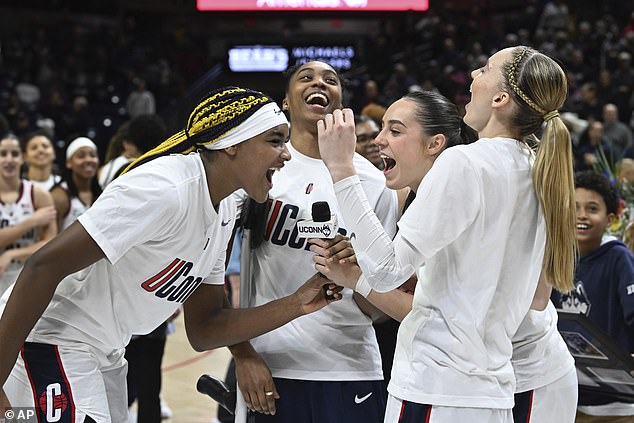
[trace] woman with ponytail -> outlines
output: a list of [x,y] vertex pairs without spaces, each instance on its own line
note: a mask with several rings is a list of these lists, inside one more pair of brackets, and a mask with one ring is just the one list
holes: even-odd
[[76,422],[127,422],[126,367],[123,350],[133,334],[148,334],[183,305],[187,335],[194,349],[201,351],[241,342],[278,327],[299,316],[315,311],[340,298],[339,289],[320,276],[315,276],[293,293],[277,301],[251,309],[230,309],[224,291],[224,258],[236,217],[236,204],[230,193],[241,188],[258,201],[264,201],[272,186],[271,175],[291,158],[285,144],[289,136],[289,123],[278,106],[267,96],[259,92],[235,87],[227,87],[210,93],[193,110],[184,129],[132,163],[127,172],[110,184],[87,211],[29,259],[13,288],[0,301],[0,409],[11,406],[34,408],[40,421]]
[[[567,93],[565,73],[552,59],[527,47],[513,47],[495,53],[483,68],[472,72],[471,101],[466,108],[465,123],[476,130],[480,139],[472,144],[455,146],[439,154],[428,172],[421,167],[412,170],[411,156],[423,154],[403,134],[409,130],[407,123],[396,119],[386,121],[378,141],[387,164],[384,171],[395,187],[408,182],[405,177],[418,176],[409,183],[419,182],[415,198],[399,222],[399,231],[393,242],[382,231],[365,202],[350,160],[355,147],[353,117],[350,110],[337,111],[319,123],[319,151],[331,174],[344,219],[348,224],[359,267],[335,265],[324,257],[316,256],[317,270],[334,280],[368,297],[395,289],[415,271],[419,277],[410,312],[404,317],[399,330],[385,423],[425,421],[432,423],[466,421],[511,423],[516,385],[511,358],[519,345],[514,337],[522,326],[528,339],[532,334],[524,320],[531,308],[545,312],[551,285],[563,292],[572,288],[575,249],[574,231],[575,216],[570,137],[557,112]],[[574,373],[566,373],[561,392],[546,392],[560,399],[574,387]],[[544,127],[541,141],[534,135]]]

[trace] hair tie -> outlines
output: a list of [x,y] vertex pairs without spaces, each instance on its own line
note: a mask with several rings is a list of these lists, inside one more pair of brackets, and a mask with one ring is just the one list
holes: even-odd
[[552,111],[547,113],[543,116],[543,120],[546,122],[556,117],[559,117],[559,113],[558,110],[554,110]]

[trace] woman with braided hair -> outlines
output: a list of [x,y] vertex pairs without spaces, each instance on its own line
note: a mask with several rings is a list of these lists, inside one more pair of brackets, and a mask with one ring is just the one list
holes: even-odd
[[123,354],[131,335],[149,333],[183,305],[188,338],[194,349],[200,351],[240,342],[278,327],[299,316],[315,311],[340,298],[339,289],[320,276],[315,276],[293,293],[277,301],[251,309],[230,309],[223,288],[224,258],[236,215],[236,205],[230,194],[241,187],[257,201],[264,201],[272,186],[271,175],[291,158],[285,144],[289,136],[288,122],[281,110],[270,98],[259,92],[235,87],[227,87],[210,93],[192,112],[185,128],[132,163],[126,173],[110,184],[95,203],[70,226],[29,259],[12,290],[0,300],[0,386],[0,406],[35,407],[39,421],[72,422],[127,422],[126,365]]
[[[359,267],[336,267],[322,257],[316,257],[317,269],[336,282],[349,287],[366,296],[395,289],[416,270],[418,277],[411,310],[403,319],[399,331],[385,419],[386,423],[512,422],[516,383],[511,359],[518,330],[523,325],[527,339],[533,334],[529,329],[532,323],[523,321],[531,308],[541,312],[547,309],[550,285],[564,292],[572,288],[575,252],[575,210],[570,135],[557,113],[567,94],[565,73],[552,59],[527,47],[513,47],[494,54],[483,68],[472,71],[471,101],[466,107],[465,123],[477,131],[480,139],[472,144],[455,146],[442,152],[419,185],[415,198],[399,222],[399,231],[393,242],[385,235],[366,202],[350,159],[355,149],[353,116],[350,110],[336,111],[318,123],[320,154],[330,172],[341,212],[349,228]],[[409,130],[403,121],[387,121],[378,141],[386,161],[386,177],[402,184],[412,173],[410,156],[423,154],[420,147],[403,135]],[[561,421],[547,418],[540,420],[526,419],[517,421]],[[534,136],[544,127],[540,141]],[[551,357],[544,354],[542,363]]]

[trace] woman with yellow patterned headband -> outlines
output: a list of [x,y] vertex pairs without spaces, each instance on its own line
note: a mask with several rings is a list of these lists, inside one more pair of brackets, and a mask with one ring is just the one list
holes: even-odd
[[[336,197],[349,228],[359,267],[342,266],[318,256],[316,269],[343,286],[352,287],[367,298],[396,288],[416,270],[418,278],[410,312],[404,317],[399,330],[384,423],[517,422],[573,423],[577,387],[573,361],[556,329],[556,313],[549,299],[551,286],[566,292],[572,288],[575,254],[575,213],[570,136],[557,111],[567,96],[565,72],[550,58],[527,47],[513,47],[494,54],[483,68],[472,71],[471,102],[467,104],[464,122],[478,132],[479,139],[472,144],[455,146],[440,153],[426,175],[422,166],[404,166],[423,151],[405,136],[410,126],[398,119],[387,120],[378,141],[387,160],[384,172],[395,187],[412,180],[417,183],[416,197],[399,221],[399,232],[392,242],[369,210],[351,161],[355,146],[353,115],[351,110],[335,111],[318,124],[320,153],[334,181]],[[529,393],[519,398],[513,411],[515,392]],[[541,131],[541,141],[534,136]]]
[[183,305],[188,338],[193,347],[200,351],[240,342],[280,326],[299,316],[315,311],[340,298],[339,289],[320,276],[314,277],[292,294],[274,302],[252,309],[229,309],[223,288],[224,258],[236,217],[236,205],[230,193],[241,188],[258,201],[264,201],[272,185],[272,174],[291,158],[285,144],[289,137],[289,124],[277,104],[260,92],[229,86],[210,93],[192,112],[185,128],[134,162],[125,174],[110,184],[96,202],[67,229],[46,245],[27,261],[13,288],[0,300],[0,379],[0,407],[34,407],[41,421],[72,422],[127,422],[124,349],[132,334],[148,334]]

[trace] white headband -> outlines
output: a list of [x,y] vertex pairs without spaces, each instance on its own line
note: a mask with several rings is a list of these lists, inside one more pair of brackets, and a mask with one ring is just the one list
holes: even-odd
[[278,105],[275,103],[269,103],[263,106],[241,124],[225,133],[214,142],[210,144],[205,144],[204,147],[209,150],[220,150],[232,146],[261,134],[266,131],[279,125],[284,124],[289,125],[288,121]]
[[97,147],[93,141],[86,137],[78,137],[69,144],[66,151],[66,159],[69,160],[73,155],[76,152],[81,148],[88,147],[97,152]]

